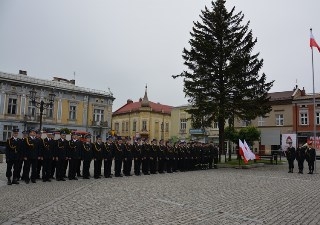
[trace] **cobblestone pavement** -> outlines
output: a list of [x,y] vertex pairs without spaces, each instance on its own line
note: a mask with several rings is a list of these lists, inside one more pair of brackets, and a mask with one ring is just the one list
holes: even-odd
[[7,225],[16,224],[152,224],[288,224],[320,224],[319,174],[297,174],[297,168],[293,174],[287,174],[287,165],[269,165],[262,167],[246,169],[221,168],[217,170],[209,170],[140,176],[106,179],[96,179],[45,183],[39,181],[35,184],[6,185],[5,178],[5,163],[0,163],[0,222]]

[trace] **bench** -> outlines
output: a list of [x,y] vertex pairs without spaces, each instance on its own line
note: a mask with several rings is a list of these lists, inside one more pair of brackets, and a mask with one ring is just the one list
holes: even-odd
[[275,164],[273,162],[274,160],[277,166],[278,156],[276,155],[259,155],[260,159],[266,159],[270,160],[270,163],[273,164]]

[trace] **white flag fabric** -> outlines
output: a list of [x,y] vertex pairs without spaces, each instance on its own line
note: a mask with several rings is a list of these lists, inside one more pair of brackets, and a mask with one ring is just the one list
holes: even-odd
[[249,159],[249,160],[253,160],[256,159],[256,155],[252,152],[245,140],[244,141],[244,148],[245,146],[247,153],[248,151]]

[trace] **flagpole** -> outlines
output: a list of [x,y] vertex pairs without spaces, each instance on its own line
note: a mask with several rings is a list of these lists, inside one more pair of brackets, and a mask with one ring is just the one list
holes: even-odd
[[[316,151],[316,107],[315,94],[315,90],[314,73],[314,64],[313,53],[313,49],[311,46],[312,69],[312,74],[313,90],[313,106],[314,116],[313,137],[313,146]],[[315,157],[315,167],[314,165],[315,172],[316,174],[316,155]],[[312,33],[312,28],[310,28],[310,32]]]

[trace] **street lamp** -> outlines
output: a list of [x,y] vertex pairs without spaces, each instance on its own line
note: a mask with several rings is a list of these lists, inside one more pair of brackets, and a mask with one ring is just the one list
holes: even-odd
[[36,101],[36,95],[37,93],[34,88],[30,91],[30,99],[32,103],[35,107],[40,109],[40,131],[42,128],[42,122],[43,110],[53,106],[55,95],[53,92],[49,93],[49,97],[48,102],[44,102],[43,100],[39,101]]

